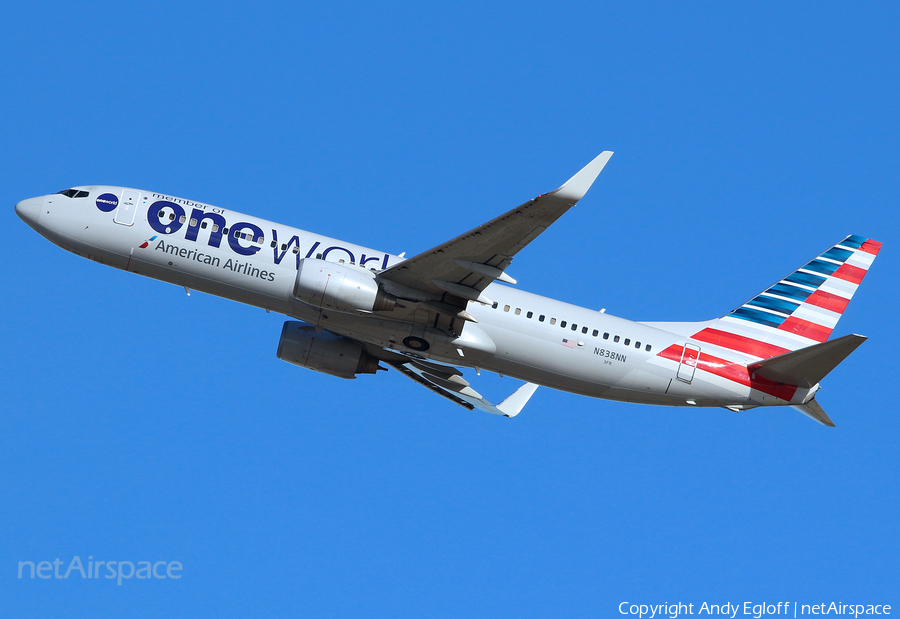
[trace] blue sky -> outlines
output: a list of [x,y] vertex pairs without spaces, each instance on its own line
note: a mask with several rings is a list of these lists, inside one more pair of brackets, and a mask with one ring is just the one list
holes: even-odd
[[[4,5],[0,61],[0,171],[5,197],[3,372],[0,376],[0,600],[10,616],[171,616],[614,617],[620,603],[831,602],[898,605],[898,414],[895,397],[898,217],[898,10],[890,3],[563,3],[459,2],[435,7],[417,3],[66,3],[50,1]],[[558,185],[606,148],[617,152],[587,197],[515,259],[510,271],[524,289],[639,320],[702,320],[726,313],[850,233],[886,244],[834,334],[861,333],[871,338],[827,378],[818,400],[839,427],[824,428],[788,408],[734,413],[624,405],[540,388],[522,415],[511,421],[455,407],[394,372],[348,382],[287,365],[274,357],[283,317],[107,268],[66,253],[34,233],[12,211],[16,201],[76,185],[100,183],[138,187],[212,203],[395,253],[417,254]],[[71,558],[111,561],[179,561],[184,569],[179,580],[18,580],[17,562]],[[498,400],[519,385],[514,379],[482,376],[475,387]]]

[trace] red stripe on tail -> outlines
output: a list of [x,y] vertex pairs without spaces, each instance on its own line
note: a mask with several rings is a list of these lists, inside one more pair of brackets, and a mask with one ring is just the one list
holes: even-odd
[[853,283],[858,284],[862,281],[866,273],[866,270],[861,268],[850,265],[845,263],[834,272],[833,276]]
[[882,246],[882,242],[875,241],[870,239],[866,241],[861,245],[860,250],[874,255],[877,255]]
[[837,313],[842,314],[847,306],[850,300],[837,295],[818,290],[805,300],[805,302]]
[[826,327],[804,320],[791,316],[784,321],[778,328],[819,342],[823,342],[827,340],[833,330]]

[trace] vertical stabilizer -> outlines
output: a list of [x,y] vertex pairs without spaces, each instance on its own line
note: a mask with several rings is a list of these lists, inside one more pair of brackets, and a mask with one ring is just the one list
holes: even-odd
[[852,234],[734,310],[693,335],[692,339],[740,352],[751,357],[766,359],[826,341],[832,332],[882,246],[879,242]]

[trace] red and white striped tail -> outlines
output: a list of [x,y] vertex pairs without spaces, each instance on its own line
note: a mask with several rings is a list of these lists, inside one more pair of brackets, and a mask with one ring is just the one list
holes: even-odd
[[761,359],[773,357],[827,340],[882,246],[880,242],[851,235],[727,315],[713,322],[690,338]]

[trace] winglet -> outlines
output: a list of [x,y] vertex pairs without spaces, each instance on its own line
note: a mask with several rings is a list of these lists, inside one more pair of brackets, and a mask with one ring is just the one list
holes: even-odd
[[495,407],[505,416],[510,418],[516,416],[523,409],[538,387],[538,385],[533,383],[525,383],[512,394]]
[[585,195],[607,163],[613,154],[613,151],[604,151],[584,167],[559,188],[551,193],[557,197],[572,201],[573,203],[578,201]]

